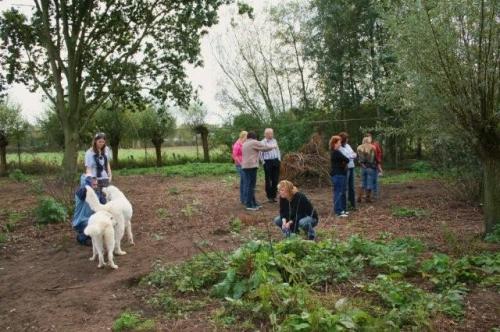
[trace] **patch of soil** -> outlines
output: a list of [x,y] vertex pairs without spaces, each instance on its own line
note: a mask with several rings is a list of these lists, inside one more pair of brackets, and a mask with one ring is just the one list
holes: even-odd
[[[144,305],[143,293],[136,286],[141,277],[148,273],[156,262],[169,263],[181,262],[203,250],[228,250],[239,245],[238,237],[230,233],[230,221],[239,218],[245,231],[257,231],[277,239],[281,238],[281,232],[272,223],[273,217],[278,214],[278,205],[266,203],[259,212],[246,212],[239,203],[237,182],[223,182],[216,178],[198,178],[188,179],[154,176],[129,176],[116,179],[115,183],[128,197],[135,209],[132,224],[136,246],[130,246],[125,238],[122,246],[128,255],[115,257],[119,270],[97,269],[95,262],[90,262],[91,248],[77,245],[69,223],[36,227],[31,212],[36,204],[36,197],[28,184],[2,179],[0,195],[0,228],[5,226],[6,211],[25,211],[24,217],[9,235],[8,243],[0,244],[0,331],[98,331],[109,330],[117,316],[126,309],[140,310]],[[425,181],[410,184],[382,186],[380,199],[372,204],[364,203],[347,219],[335,219],[332,214],[332,195],[330,186],[301,188],[309,196],[320,214],[319,234],[333,234],[341,239],[357,233],[369,238],[377,238],[380,232],[389,232],[397,236],[413,236],[421,239],[432,249],[456,255],[476,250],[499,250],[479,241],[483,226],[482,214],[477,207],[455,202],[452,198],[445,196],[439,182]],[[474,289],[468,294],[464,323],[456,326],[437,323],[445,329],[486,331],[500,324],[498,312],[499,295],[491,290]],[[208,307],[201,311],[194,312],[183,318],[160,322],[159,329],[167,331],[210,331],[216,329],[208,320],[214,308]],[[397,218],[392,215],[392,207],[423,208],[429,215],[419,218]],[[258,184],[257,198],[264,202],[263,183]],[[175,194],[168,189],[176,187]]]

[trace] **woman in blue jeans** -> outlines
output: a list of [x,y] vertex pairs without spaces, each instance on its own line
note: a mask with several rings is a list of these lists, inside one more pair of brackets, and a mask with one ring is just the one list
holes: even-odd
[[363,145],[358,146],[357,150],[360,166],[361,164],[361,175],[362,181],[360,191],[358,195],[358,202],[362,201],[364,195],[366,194],[366,202],[371,203],[371,196],[372,192],[375,188],[376,184],[377,167],[376,158],[376,154],[374,146],[372,144],[371,137],[363,137]]
[[315,232],[314,228],[318,223],[318,214],[307,197],[296,188],[292,182],[283,179],[278,185],[278,191],[280,198],[280,215],[274,219],[274,223],[282,230],[283,234],[287,237],[293,233],[295,234],[299,233],[300,229],[304,230],[307,234],[309,240],[315,240]]
[[333,188],[333,202],[335,215],[342,218],[347,217],[345,193],[346,189],[346,178],[347,176],[349,159],[340,151],[341,143],[341,136],[332,136],[329,143],[331,151],[331,172],[330,172]]
[[240,177],[240,202],[245,205],[246,202],[246,193],[245,176],[243,172],[241,167],[243,156],[242,147],[247,138],[247,131],[241,131],[238,140],[233,144],[232,151],[232,157],[235,163],[235,166]]

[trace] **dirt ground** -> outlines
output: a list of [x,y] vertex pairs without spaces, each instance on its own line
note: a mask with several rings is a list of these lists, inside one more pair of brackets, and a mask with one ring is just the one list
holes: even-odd
[[[278,208],[276,204],[265,204],[260,212],[246,212],[238,202],[235,178],[198,178],[188,179],[153,176],[130,176],[117,179],[115,183],[129,198],[134,207],[133,228],[136,245],[132,247],[124,240],[122,247],[128,254],[115,259],[119,270],[97,269],[95,262],[90,262],[91,248],[77,245],[69,223],[36,228],[31,211],[37,202],[29,184],[12,182],[6,179],[0,180],[0,225],[5,225],[8,211],[25,211],[26,215],[15,227],[6,243],[0,244],[0,331],[109,331],[114,321],[123,310],[140,308],[142,303],[141,294],[136,286],[141,277],[149,272],[155,262],[178,262],[200,252],[200,246],[212,249],[233,249],[238,243],[229,231],[229,222],[238,216],[246,227],[252,226],[263,231],[269,231],[278,239],[281,232],[270,223]],[[460,255],[476,250],[498,250],[481,242],[482,216],[479,208],[449,198],[439,181],[421,181],[415,183],[382,186],[380,200],[375,204],[364,204],[347,219],[336,220],[330,215],[332,196],[330,186],[303,189],[311,198],[320,215],[319,237],[333,234],[341,239],[357,233],[370,238],[376,237],[382,232],[390,232],[397,236],[414,236],[423,240],[430,249]],[[447,320],[437,321],[438,330],[485,331],[500,325],[500,295],[493,290],[471,289],[466,301],[466,316],[462,322],[456,323]],[[202,331],[215,329],[206,320],[206,315],[196,314],[174,322],[163,322],[160,328],[166,331]],[[390,210],[397,206],[424,208],[428,215],[421,218],[395,218]],[[258,184],[257,198],[264,202],[263,183]]]

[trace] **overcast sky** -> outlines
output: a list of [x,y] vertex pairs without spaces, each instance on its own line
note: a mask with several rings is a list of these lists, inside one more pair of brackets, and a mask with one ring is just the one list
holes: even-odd
[[[209,41],[211,36],[216,33],[224,33],[229,26],[231,17],[235,11],[235,6],[221,8],[219,11],[220,23],[209,30],[209,34],[202,39],[201,52],[204,62],[204,68],[188,69],[188,76],[191,81],[193,86],[199,90],[200,98],[208,109],[208,114],[207,121],[214,124],[223,122],[224,116],[224,112],[220,107],[215,98],[217,90],[217,82],[222,76],[217,64],[212,54]],[[8,91],[9,99],[13,102],[21,105],[23,116],[33,124],[43,112],[45,107],[41,93],[30,93],[23,85],[15,84]],[[29,0],[0,0],[0,12],[15,5],[20,10],[26,13],[30,13],[33,1]],[[254,11],[258,15],[267,4],[282,2],[279,0],[246,0],[247,3],[254,7]]]

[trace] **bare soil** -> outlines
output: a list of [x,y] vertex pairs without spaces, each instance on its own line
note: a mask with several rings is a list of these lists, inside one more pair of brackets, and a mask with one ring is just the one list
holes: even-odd
[[[265,203],[260,212],[245,212],[239,201],[236,181],[229,181],[218,178],[169,178],[149,175],[118,178],[115,184],[127,195],[134,207],[133,228],[136,245],[130,247],[125,238],[123,247],[129,254],[114,259],[120,268],[115,271],[108,268],[97,269],[95,262],[90,262],[91,248],[78,245],[69,223],[36,227],[32,211],[37,199],[29,184],[0,179],[0,227],[4,228],[12,211],[23,211],[25,215],[8,235],[7,243],[0,244],[0,331],[110,331],[113,321],[125,310],[144,310],[144,293],[137,285],[138,281],[151,270],[156,262],[180,262],[204,250],[220,249],[227,250],[237,246],[238,242],[229,231],[229,222],[238,216],[245,228],[254,227],[279,239],[280,231],[270,223],[279,208],[276,204]],[[331,187],[302,188],[311,198],[320,215],[319,236],[333,236],[344,238],[356,233],[371,238],[379,237],[380,232],[389,232],[397,236],[414,236],[424,241],[430,249],[456,255],[478,251],[499,249],[481,241],[482,215],[479,207],[457,201],[448,196],[440,183],[435,181],[420,181],[415,183],[382,186],[380,199],[374,204],[363,203],[348,219],[336,219],[331,215],[332,203]],[[435,319],[436,330],[459,331],[488,331],[500,324],[500,295],[492,289],[475,288],[468,295],[466,301],[466,316],[462,322],[455,322],[445,319]],[[174,321],[170,321],[155,317],[159,322],[158,329],[168,331],[211,331],[216,328],[207,320],[213,309],[209,304],[205,309]],[[413,207],[425,209],[428,215],[418,218],[397,218],[392,215],[392,207]],[[257,198],[264,202],[263,183],[258,184]]]

